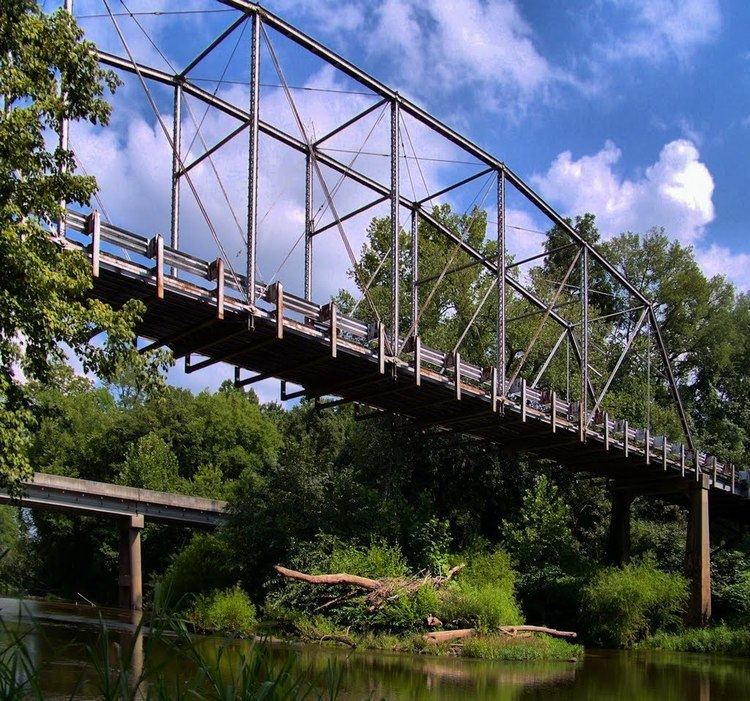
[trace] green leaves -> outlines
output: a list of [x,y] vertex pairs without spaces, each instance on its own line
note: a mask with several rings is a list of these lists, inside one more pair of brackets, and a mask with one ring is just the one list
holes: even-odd
[[[76,174],[73,152],[57,145],[56,133],[64,120],[86,120],[94,124],[106,124],[111,110],[103,94],[116,88],[118,80],[114,74],[99,67],[92,45],[83,40],[83,33],[70,15],[62,10],[46,16],[34,0],[8,0],[0,17],[0,93],[4,98],[4,108],[0,114],[0,266],[4,272],[0,281],[0,448],[0,484],[13,487],[33,471],[28,459],[29,432],[35,429],[37,412],[28,391],[28,381],[47,383],[53,378],[56,366],[67,361],[63,344],[79,357],[84,370],[107,380],[129,371],[139,391],[151,391],[160,384],[160,372],[170,360],[162,353],[141,357],[135,349],[133,327],[145,308],[133,300],[117,310],[87,296],[91,288],[90,270],[84,254],[70,250],[53,233],[53,224],[63,215],[61,201],[87,206],[97,187],[93,178]],[[103,344],[91,344],[91,338],[103,333]]]

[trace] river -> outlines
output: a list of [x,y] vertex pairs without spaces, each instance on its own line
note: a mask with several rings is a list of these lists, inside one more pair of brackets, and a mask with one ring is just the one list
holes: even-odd
[[[322,675],[329,666],[339,671],[341,684],[340,699],[435,699],[444,700],[489,699],[503,701],[538,700],[709,701],[750,699],[750,665],[747,660],[686,654],[589,650],[579,662],[531,663],[493,662],[453,658],[342,650],[312,645],[296,646],[278,644],[272,646],[273,663],[280,666],[292,658],[292,664],[300,670]],[[100,635],[100,616],[111,632],[110,645],[126,646],[131,642],[134,628],[129,615],[117,610],[44,602],[0,599],[0,614],[9,630],[26,630],[26,642],[30,655],[41,670],[41,684],[46,698],[67,698],[76,687],[81,697],[92,697],[90,680],[94,677],[89,649],[96,645]],[[217,651],[222,648],[241,649],[252,643],[204,637],[199,644]],[[136,658],[132,663],[149,666],[148,654],[145,660]],[[164,649],[157,651],[161,664],[165,664]],[[168,658],[164,668],[169,671]]]

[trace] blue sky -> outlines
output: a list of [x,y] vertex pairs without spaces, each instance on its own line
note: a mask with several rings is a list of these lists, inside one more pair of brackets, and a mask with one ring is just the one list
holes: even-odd
[[[750,151],[750,3],[739,0],[573,0],[562,3],[533,0],[465,0],[461,2],[389,0],[382,3],[296,2],[273,3],[282,14],[327,41],[380,78],[403,89],[447,122],[456,125],[532,181],[564,214],[576,214],[581,206],[596,212],[610,235],[630,227],[639,232],[651,226],[666,226],[668,234],[694,245],[708,272],[724,272],[746,290],[750,285],[750,245],[745,204],[750,178],[746,164]],[[690,184],[685,194],[695,199],[694,203],[628,193],[629,185],[667,186],[657,172],[649,182],[647,171],[658,163],[664,148],[681,141],[665,154]],[[691,164],[704,164],[708,178],[689,172]],[[368,45],[367,34],[378,36]]]
[[[746,234],[745,200],[750,184],[747,167],[750,144],[750,3],[739,0],[574,0],[388,0],[384,2],[321,0],[268,0],[267,7],[409,97],[510,165],[563,214],[596,213],[604,237],[663,225],[668,235],[694,247],[700,264],[708,274],[724,274],[742,289],[750,289],[750,241]],[[169,210],[168,152],[165,140],[136,80],[128,77],[116,97],[112,126],[106,132],[79,125],[71,135],[82,164],[100,179],[101,198],[117,223],[142,232],[166,229]],[[163,56],[128,16],[117,20],[138,60],[157,67],[181,66],[234,18],[231,11],[174,15],[139,15],[139,20]],[[300,248],[293,249],[301,223],[300,182],[289,185],[290,173],[301,171],[301,163],[262,144],[267,176],[261,198],[267,247],[259,262],[268,271],[299,266]],[[295,94],[306,126],[318,135],[373,101],[366,96],[335,92],[355,88],[351,81],[326,69],[272,33],[288,82],[316,89]],[[200,168],[194,175],[229,249],[241,260],[242,182],[247,157],[240,143],[216,154],[228,199],[237,198],[232,219],[220,205],[224,195]],[[246,81],[247,37],[236,34],[192,76]],[[75,12],[89,35],[108,50],[124,54],[109,17],[88,17],[107,12],[102,0],[75,0]],[[209,0],[109,0],[113,12],[159,12],[227,9]],[[345,285],[340,249],[317,257],[322,297]],[[194,203],[184,206],[183,237],[204,257],[212,256],[210,239],[201,229]],[[260,115],[293,131],[291,116],[280,90],[264,87]],[[434,189],[472,166],[423,161],[426,179]],[[413,127],[417,150],[448,159],[458,154]],[[534,213],[509,200],[511,221],[528,228],[548,228]],[[212,144],[232,126],[210,113],[200,135]],[[214,374],[186,377],[174,370],[174,381],[210,385],[231,374],[229,368],[216,368]],[[223,82],[219,95],[246,105],[246,86]],[[164,122],[171,125],[171,97],[164,88],[153,89]],[[353,219],[349,230],[356,245],[361,244],[367,219]],[[375,156],[362,156],[358,164],[375,175],[384,163]],[[262,76],[265,83],[275,79],[266,49]],[[343,187],[341,197],[351,205],[359,203],[358,194]],[[522,253],[534,247],[518,232],[515,244]],[[367,147],[376,153],[383,136],[376,131]],[[453,205],[465,204],[471,193],[454,196]],[[354,141],[368,139],[365,123]],[[183,130],[193,140],[186,114]],[[236,37],[239,49],[228,59]],[[293,251],[287,264],[285,245]],[[199,119],[203,108],[193,104]]]

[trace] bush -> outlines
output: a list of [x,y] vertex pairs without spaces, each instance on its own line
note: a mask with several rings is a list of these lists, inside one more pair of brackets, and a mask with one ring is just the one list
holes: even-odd
[[720,654],[737,656],[750,657],[750,629],[733,629],[723,625],[700,629],[690,629],[678,634],[659,633],[643,641],[640,646],[644,648],[712,654]]
[[675,631],[681,627],[683,614],[688,598],[688,582],[683,576],[659,571],[650,562],[618,568],[607,568],[600,571],[584,591],[583,602],[583,613],[588,622],[589,634],[593,642],[605,646],[628,647],[656,631]]
[[515,572],[511,564],[510,557],[502,549],[489,553],[475,555],[469,562],[466,568],[458,576],[457,580],[442,593],[442,600],[438,615],[444,624],[448,623],[485,629],[492,629],[502,625],[514,625],[522,623],[522,616],[515,597]]
[[746,626],[750,624],[750,561],[744,551],[721,549],[712,556],[711,563],[712,594],[713,602],[713,614],[716,619],[730,621],[735,625]]
[[217,534],[196,533],[189,544],[174,556],[162,578],[162,589],[171,602],[179,609],[188,608],[192,603],[193,596],[214,590],[227,588],[237,581],[236,573],[226,564],[234,561],[229,545],[223,537]]
[[546,635],[521,639],[504,636],[483,636],[469,637],[464,643],[462,653],[466,657],[494,660],[517,661],[556,660],[566,660],[580,657],[583,653],[583,647],[558,638],[554,638]]
[[188,620],[200,631],[244,636],[250,634],[257,623],[256,609],[245,592],[238,586],[222,591],[216,591],[209,595],[202,595],[197,598],[195,605],[188,614]]

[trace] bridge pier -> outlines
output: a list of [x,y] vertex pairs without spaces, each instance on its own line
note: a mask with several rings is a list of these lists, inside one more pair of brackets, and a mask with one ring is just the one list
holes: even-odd
[[632,504],[635,498],[633,494],[624,490],[615,490],[613,495],[607,546],[607,559],[612,565],[621,566],[626,564],[630,561],[631,547],[631,516]]
[[694,484],[688,489],[688,521],[685,566],[686,574],[690,582],[690,594],[689,605],[686,621],[689,625],[697,627],[706,626],[711,616],[711,588],[710,555],[708,476],[704,474],[702,481]]
[[142,611],[142,591],[141,542],[141,532],[144,526],[144,519],[142,515],[125,517],[119,521],[120,538],[119,547],[119,607],[135,611]]

